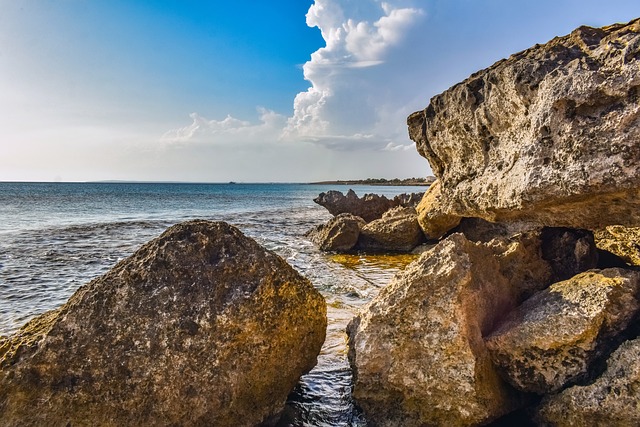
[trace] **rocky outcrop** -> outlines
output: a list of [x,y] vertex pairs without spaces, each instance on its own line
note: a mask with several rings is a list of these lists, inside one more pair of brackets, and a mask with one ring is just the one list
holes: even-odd
[[397,207],[388,211],[379,219],[373,221],[363,226],[361,230],[358,242],[358,249],[366,251],[389,251],[408,252],[424,242],[425,238],[417,220],[417,215],[414,208],[409,208]]
[[444,202],[441,189],[442,187],[440,180],[436,180],[425,193],[417,207],[418,221],[427,239],[432,240],[439,239],[459,224],[462,218],[460,216],[447,213],[444,207],[446,203]]
[[366,224],[362,218],[349,214],[339,214],[330,220],[328,223],[319,225],[305,235],[323,251],[340,252],[347,252],[354,248],[358,242],[360,231]]
[[620,24],[602,28],[581,27],[568,35],[528,49],[475,74],[432,99],[428,107],[408,117],[409,132],[421,155],[427,158],[440,184],[439,194],[436,201],[419,210],[425,234],[437,238],[445,227],[424,226],[425,223],[453,225],[455,217],[478,217],[491,221],[526,221],[537,225],[578,228],[594,230],[609,225],[635,226],[640,223],[640,124],[640,19],[625,25]]
[[384,213],[390,209],[397,206],[410,207],[415,207],[422,197],[422,193],[404,194],[399,195],[390,200],[385,196],[374,194],[365,194],[361,199],[351,188],[345,196],[339,191],[332,190],[325,193],[321,193],[318,197],[314,199],[314,202],[326,208],[334,216],[344,213],[348,213],[363,218],[367,223],[380,218]]
[[594,360],[611,351],[616,339],[629,325],[636,315],[640,307],[637,297],[640,287],[640,273],[621,269],[609,269],[585,272],[565,281],[557,283],[527,300],[511,314],[504,324],[486,340],[486,345],[495,364],[501,368],[501,373],[513,386],[522,391],[543,394],[555,392],[563,388],[566,384],[586,376]]
[[546,426],[569,427],[612,426],[632,427],[640,425],[639,397],[640,383],[640,338],[624,343],[614,352],[607,362],[607,366],[603,375],[590,385],[570,387],[562,392],[545,400],[539,411],[539,424]]
[[277,416],[299,376],[313,368],[324,339],[326,326],[326,306],[323,298],[310,283],[278,257],[227,224],[193,220],[172,227],[101,277],[80,288],[63,307],[32,320],[14,335],[0,342],[0,424],[4,426],[31,425],[181,425],[252,426]]
[[595,231],[595,238],[597,247],[602,250],[606,251],[618,257],[628,264],[634,266],[640,266],[640,227],[626,227],[615,225]]
[[424,254],[391,282],[348,326],[350,363],[354,372],[354,396],[370,421],[379,426],[476,425],[488,422],[518,407],[522,397],[501,379],[488,354],[483,339],[506,313],[517,306],[522,293],[536,286],[540,288],[546,286],[551,278],[551,267],[539,256],[540,243],[535,236],[520,236],[508,241],[495,240],[489,245],[471,242],[459,234],[452,234],[433,249]]

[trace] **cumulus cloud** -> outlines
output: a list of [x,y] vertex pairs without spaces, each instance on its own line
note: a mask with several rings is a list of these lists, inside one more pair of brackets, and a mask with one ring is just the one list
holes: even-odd
[[375,0],[316,0],[306,15],[307,26],[319,28],[326,45],[311,54],[310,60],[303,65],[304,78],[312,85],[307,90],[296,95],[293,104],[293,116],[287,117],[261,108],[259,123],[251,123],[228,116],[221,120],[209,120],[196,113],[191,114],[192,123],[185,127],[167,132],[162,140],[178,143],[236,141],[249,143],[259,134],[263,141],[266,134],[271,141],[295,141],[312,143],[334,150],[400,151],[410,148],[405,125],[407,96],[407,89],[400,90],[398,85],[403,83],[402,72],[406,65],[402,55],[393,54],[407,49],[407,37],[425,15],[424,11],[416,7],[399,7],[400,2],[405,5],[414,0],[390,0],[386,2]]
[[[350,1],[316,0],[307,13],[307,24],[311,27],[318,27],[327,45],[313,53],[310,60],[303,66],[304,76],[312,85],[308,90],[297,95],[294,102],[294,114],[288,121],[284,136],[328,144],[339,141],[338,146],[345,148],[344,141],[353,140],[352,148],[382,149],[389,143],[389,139],[406,138],[406,131],[402,137],[398,132],[399,126],[389,122],[397,117],[384,116],[382,112],[389,109],[387,93],[393,87],[394,71],[399,64],[387,62],[391,53],[402,44],[407,34],[425,13],[419,8],[397,7],[390,2],[380,3],[373,1],[359,4],[361,10],[349,9]],[[396,111],[402,104],[403,100],[399,98],[391,101]],[[361,19],[358,15],[365,14],[374,19]],[[369,135],[365,140],[357,135]]]
[[237,119],[229,115],[224,120],[209,120],[196,113],[190,113],[192,123],[185,127],[168,131],[163,135],[162,140],[171,143],[201,142],[205,143],[214,141],[231,143],[238,142],[248,142],[253,141],[257,138],[269,138],[273,140],[277,140],[286,121],[286,117],[275,112],[264,108],[259,108],[259,123],[254,123]]

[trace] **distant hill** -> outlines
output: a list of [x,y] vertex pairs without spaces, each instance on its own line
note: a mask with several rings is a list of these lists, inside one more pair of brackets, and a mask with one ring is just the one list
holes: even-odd
[[435,181],[435,177],[430,176],[425,178],[390,179],[378,178],[370,178],[363,180],[339,180],[329,181],[313,182],[309,184],[337,185],[351,185],[396,186],[429,186]]

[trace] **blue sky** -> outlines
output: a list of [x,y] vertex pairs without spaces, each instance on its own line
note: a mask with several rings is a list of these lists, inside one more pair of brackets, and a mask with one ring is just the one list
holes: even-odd
[[521,2],[502,0],[274,0],[269,2],[73,0],[0,0],[0,180],[71,181],[119,179],[219,182],[232,181],[308,181],[334,179],[425,176],[431,173],[427,161],[418,156],[406,133],[406,115],[427,106],[429,98],[501,58],[568,32],[580,25],[600,26],[640,17],[638,0]]

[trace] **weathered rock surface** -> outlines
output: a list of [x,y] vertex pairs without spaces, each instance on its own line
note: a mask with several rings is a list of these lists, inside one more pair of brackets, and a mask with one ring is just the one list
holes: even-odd
[[483,424],[509,412],[521,403],[519,395],[501,379],[486,350],[483,338],[507,312],[515,308],[522,292],[514,283],[527,282],[526,287],[543,287],[551,277],[551,267],[539,257],[540,243],[535,237],[520,236],[512,241],[493,241],[491,245],[470,242],[461,234],[453,234],[425,253],[392,281],[348,326],[350,363],[354,372],[354,397],[375,426],[409,426],[438,425],[457,426]]
[[339,214],[330,220],[328,223],[319,225],[305,235],[323,251],[347,252],[354,248],[358,242],[361,230],[366,224],[362,218],[349,214]]
[[397,207],[388,211],[379,219],[373,221],[363,226],[360,233],[358,243],[358,248],[367,251],[398,251],[405,252],[410,251],[425,241],[425,237],[418,223],[416,211],[414,208],[409,208]]
[[418,216],[418,222],[428,240],[432,240],[439,239],[460,223],[462,217],[457,215],[451,215],[445,211],[445,204],[441,191],[442,186],[440,180],[436,180],[427,190],[416,208]]
[[619,257],[629,265],[640,266],[640,227],[626,227],[615,225],[595,231],[595,236],[596,246],[600,249],[607,251]]
[[385,196],[374,194],[365,194],[362,198],[358,197],[354,191],[350,189],[345,196],[339,191],[332,190],[325,193],[321,193],[318,197],[314,199],[314,202],[326,208],[334,216],[344,213],[348,213],[363,218],[367,223],[380,218],[384,213],[390,209],[397,206],[410,207],[415,207],[422,197],[422,193],[404,194],[399,195],[390,200]]
[[436,238],[441,232],[431,232],[424,222],[452,224],[455,217],[479,217],[491,221],[527,220],[538,225],[593,229],[615,224],[633,226],[640,223],[640,38],[640,19],[625,25],[620,24],[602,28],[580,27],[567,36],[556,38],[544,45],[537,45],[477,73],[434,98],[425,110],[412,114],[408,119],[410,137],[415,141],[420,154],[427,158],[441,185],[437,202],[418,209],[425,234]]
[[485,341],[494,362],[512,385],[522,391],[544,394],[558,391],[567,384],[586,375],[592,362],[604,353],[611,351],[610,347],[635,317],[640,307],[637,297],[640,286],[640,273],[622,269],[590,270],[563,282],[556,283],[527,300],[511,314],[504,324]]
[[640,425],[640,412],[639,408],[640,396],[640,338],[624,343],[614,352],[607,362],[607,368],[603,375],[590,385],[570,387],[562,392],[547,399],[543,404],[539,412],[540,424],[545,426],[570,427],[610,426],[633,427]]
[[326,306],[323,298],[309,283],[282,260],[227,224],[193,220],[172,227],[101,277],[80,288],[61,309],[47,313],[28,322],[19,332],[0,343],[0,424],[4,426],[33,425],[180,425],[253,426],[279,413],[289,392],[302,374],[313,367],[324,339],[326,326]]

